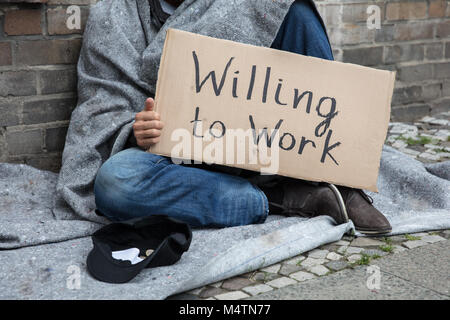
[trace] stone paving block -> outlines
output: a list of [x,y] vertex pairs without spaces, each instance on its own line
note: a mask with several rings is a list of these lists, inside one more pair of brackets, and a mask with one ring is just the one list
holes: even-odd
[[276,288],[281,288],[298,282],[288,277],[283,277],[267,282],[266,284]]
[[429,243],[433,243],[446,240],[446,239],[438,235],[424,235],[421,240],[426,242]]
[[214,296],[227,292],[226,290],[220,288],[212,287],[206,287],[200,292],[199,297],[202,298],[206,298]]
[[290,264],[283,264],[279,272],[278,272],[280,275],[287,276],[292,273],[295,272],[299,271],[303,268],[301,266]]
[[406,250],[405,248],[399,245],[393,245],[393,253],[397,253],[402,252]]
[[349,246],[346,245],[339,247],[337,250],[338,253],[343,254],[344,254],[348,247]]
[[361,259],[362,257],[362,255],[358,254],[354,254],[352,255],[347,257],[347,260],[351,263],[353,263]]
[[322,265],[317,265],[310,268],[308,268],[308,271],[317,275],[320,276],[326,275],[329,271],[327,268]]
[[419,155],[421,153],[418,151],[407,148],[401,148],[403,149],[398,149],[402,152],[408,155],[410,155],[415,157]]
[[401,243],[405,241],[405,239],[404,235],[397,235],[395,236],[391,236],[389,237],[390,241],[397,243]]
[[200,295],[199,294],[203,289],[203,287],[198,288],[194,289],[193,289],[189,291],[188,292],[188,293],[196,295]]
[[215,296],[216,299],[221,300],[236,300],[243,299],[251,296],[241,291],[231,291],[233,292],[229,292],[221,294]]
[[326,258],[329,260],[336,261],[342,258],[342,255],[338,254],[334,252],[331,252],[327,254]]
[[419,120],[422,122],[428,123],[437,119],[434,118],[429,116],[426,116],[421,119]]
[[253,282],[248,279],[240,277],[233,277],[235,278],[228,279],[224,281],[221,287],[228,290],[235,291],[239,290],[253,283]]
[[338,241],[333,243],[333,244],[341,246],[347,246],[351,243],[348,241],[344,240],[340,240]]
[[323,259],[326,258],[326,257],[329,252],[328,250],[314,249],[316,250],[313,250],[308,253],[308,257],[319,259]]
[[369,247],[373,246],[377,247],[384,244],[383,242],[371,238],[363,237],[359,237],[357,238],[351,242],[350,246],[353,247]]
[[284,263],[289,264],[297,265],[300,262],[306,259],[306,257],[299,255],[301,256],[297,256],[289,259],[284,262]]
[[257,272],[252,278],[252,280],[257,281],[270,281],[275,279],[279,277],[277,274],[262,272]]
[[371,257],[375,256],[379,256],[381,257],[387,255],[388,253],[381,250],[375,249],[367,249],[360,252],[363,254],[365,254]]
[[308,272],[300,271],[295,273],[294,273],[290,275],[290,277],[300,282],[315,278],[317,277],[313,274]]
[[393,144],[392,142],[392,147],[400,149],[407,147],[408,145],[405,141],[401,140],[396,140]]
[[218,288],[221,287],[221,286],[223,282],[224,281],[220,281],[210,284],[210,286]]
[[276,264],[260,269],[260,271],[272,273],[278,273],[279,269],[280,271],[281,265],[279,262],[278,264]]
[[345,253],[345,255],[357,254],[363,251],[364,249],[362,248],[349,246],[346,250]]
[[429,153],[424,152],[422,153],[421,153],[417,156],[423,159],[435,161],[440,160],[440,157],[437,155],[436,155]]
[[395,122],[397,123],[392,123],[392,128],[390,129],[390,133],[395,134],[399,134],[412,133],[416,134],[418,133],[418,129],[416,126],[408,124],[401,123]]
[[326,264],[326,266],[330,269],[334,271],[337,271],[345,269],[348,265],[349,264],[345,261],[341,261],[343,260],[339,261],[332,261]]
[[315,265],[319,265],[328,262],[328,260],[326,259],[320,259],[312,258],[308,257],[308,258],[301,262],[301,266],[306,267],[306,268],[311,267]]
[[428,243],[422,240],[413,240],[411,241],[407,241],[403,243],[403,247],[404,246],[410,249],[418,247],[420,247],[427,244]]
[[249,286],[242,289],[242,291],[243,291],[253,296],[256,295],[273,290],[273,288],[265,284],[256,284],[258,285]]

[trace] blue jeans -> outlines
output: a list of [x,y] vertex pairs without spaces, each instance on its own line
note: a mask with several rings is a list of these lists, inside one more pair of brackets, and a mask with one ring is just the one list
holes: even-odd
[[[269,213],[268,197],[251,180],[238,175],[204,169],[203,167],[188,166],[175,164],[168,158],[146,152],[137,148],[130,148],[116,154],[107,160],[98,171],[94,186],[94,191],[97,209],[110,220],[117,221],[157,214],[164,214],[188,223],[193,227],[226,227],[262,223]],[[333,56],[322,20],[309,1],[295,1],[289,10],[271,47],[306,55],[332,60]]]

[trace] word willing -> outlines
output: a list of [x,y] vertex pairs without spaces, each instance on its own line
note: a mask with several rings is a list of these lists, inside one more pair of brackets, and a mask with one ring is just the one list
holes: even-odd
[[[328,156],[337,166],[339,163],[331,153],[332,150],[340,146],[341,142],[332,142],[332,138],[333,132],[330,128],[332,120],[338,115],[336,98],[324,96],[319,99],[314,109],[317,115],[321,120],[315,128],[314,133],[316,139],[325,136],[325,140],[320,159],[323,164]],[[227,80],[234,57],[229,59],[219,79],[216,75],[216,71],[210,71],[201,81],[200,70],[200,61],[195,50],[192,53],[194,63],[195,73],[195,90],[198,95],[210,78],[214,94],[219,97],[223,92],[224,85]],[[308,139],[304,136],[299,139],[289,132],[280,133],[280,137],[278,141],[278,146],[283,150],[288,151],[295,150],[300,156],[309,144],[310,148],[316,149],[316,144],[314,140]],[[249,122],[249,126],[252,130],[254,143],[258,146],[263,136],[267,146],[271,148],[274,141],[274,137],[281,129],[284,119],[280,119],[274,125],[271,136],[268,135],[268,128],[257,129],[253,115],[248,116]],[[308,90],[301,92],[298,88],[294,88],[290,107],[296,110],[303,99],[307,99],[305,111],[309,115],[313,106],[313,92]],[[250,80],[246,89],[245,100],[251,100],[255,97],[254,90],[255,82],[258,69],[256,65],[252,65],[250,73]],[[209,133],[216,138],[220,138],[224,136],[226,132],[226,125],[223,121],[215,120],[209,125]],[[261,103],[268,103],[268,93],[271,76],[272,68],[268,65],[265,69],[263,88],[261,94]],[[283,79],[279,78],[277,84],[273,102],[277,105],[284,106],[288,106],[287,102],[281,99],[283,88]],[[194,118],[191,122],[193,126],[192,134],[198,138],[203,138],[202,132],[199,133],[197,129],[198,124],[203,121],[199,119],[200,107],[196,107]],[[239,78],[240,70],[236,70],[232,81],[231,94],[233,98],[239,98],[238,94]],[[214,134],[212,128],[216,129]]]

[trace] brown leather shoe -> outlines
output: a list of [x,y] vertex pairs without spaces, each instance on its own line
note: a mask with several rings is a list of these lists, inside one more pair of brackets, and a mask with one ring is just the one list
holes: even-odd
[[364,234],[380,234],[392,232],[392,228],[389,222],[383,214],[372,205],[373,201],[369,196],[365,194],[362,190],[339,186],[338,188],[344,200],[347,211],[349,217],[355,225],[355,229]]
[[283,200],[281,205],[275,205],[281,208],[284,214],[290,216],[294,216],[313,217],[321,215],[327,215],[333,218],[338,225],[349,221],[343,200],[338,190],[334,185],[322,183],[312,183],[299,180],[288,180],[282,183],[283,191]]

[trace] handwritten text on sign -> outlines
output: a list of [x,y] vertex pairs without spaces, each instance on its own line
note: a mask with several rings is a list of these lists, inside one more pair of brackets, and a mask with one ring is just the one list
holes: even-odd
[[[329,152],[342,143],[338,141],[330,146],[330,142],[333,131],[329,129],[332,119],[338,115],[336,107],[336,99],[332,97],[324,96],[319,99],[315,110],[318,116],[324,119],[316,126],[314,131],[315,137],[320,138],[328,131],[320,160],[323,164],[327,155],[338,165],[337,161]],[[192,52],[195,70],[195,79],[196,93],[199,94],[206,82],[210,79],[215,96],[220,96],[227,78],[230,68],[235,57],[231,57],[225,67],[222,73],[219,82],[215,71],[210,71],[204,79],[200,82],[200,63],[196,51]],[[270,137],[268,136],[267,127],[259,130],[256,129],[253,115],[249,114],[248,119],[252,132],[254,144],[258,146],[263,135],[268,148],[271,148],[274,137],[283,124],[284,119],[279,119],[273,127],[274,129]],[[298,88],[294,88],[290,107],[297,109],[299,104],[303,99],[307,99],[305,112],[309,114],[311,111],[311,106],[313,102],[313,92],[309,90],[301,92]],[[293,150],[297,143],[297,140],[291,132],[283,132],[278,142],[278,146],[283,150],[288,151]],[[215,120],[209,127],[211,135],[215,138],[222,138],[226,132],[226,126],[223,121]],[[245,99],[252,100],[257,69],[257,65],[252,65],[251,71],[250,81],[246,84],[247,92]],[[271,71],[272,67],[268,66],[265,71],[264,85],[261,95],[261,103],[267,103],[268,90],[271,77]],[[281,106],[287,106],[289,103],[280,101],[280,97],[283,85],[283,79],[279,78],[274,97],[274,103]],[[236,69],[232,82],[231,96],[236,99],[239,98],[237,91],[240,71]],[[194,137],[203,138],[203,136],[196,131],[197,124],[203,120],[199,120],[200,107],[197,106],[195,110],[195,118],[190,122],[194,124],[192,133]],[[303,136],[296,151],[300,156],[303,152],[308,142],[312,148],[316,148],[316,143]],[[220,128],[220,132],[217,136],[212,130],[217,124]]]
[[[160,142],[148,151],[172,157],[223,164],[253,170],[262,170],[266,165],[260,156],[264,151],[278,162],[274,173],[301,179],[328,182],[367,189],[375,191],[382,146],[386,135],[395,74],[387,71],[309,57],[282,51],[211,38],[169,28],[159,70],[156,97],[156,109],[165,123]],[[239,161],[232,154],[244,147],[250,152]],[[244,143],[231,144],[243,136],[248,140]],[[259,157],[257,162],[252,157],[255,153]]]

